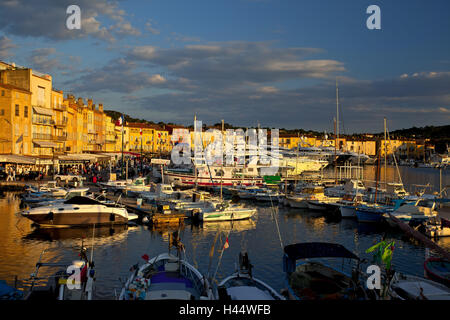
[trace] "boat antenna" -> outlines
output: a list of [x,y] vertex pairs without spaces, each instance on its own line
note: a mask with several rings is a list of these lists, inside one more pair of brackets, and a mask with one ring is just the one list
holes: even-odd
[[[222,247],[221,253],[219,259],[214,275],[212,279],[213,280],[215,279],[223,256],[223,254],[226,248],[224,247]],[[229,240],[228,239],[232,229],[231,228],[228,232],[227,236],[225,241]]]

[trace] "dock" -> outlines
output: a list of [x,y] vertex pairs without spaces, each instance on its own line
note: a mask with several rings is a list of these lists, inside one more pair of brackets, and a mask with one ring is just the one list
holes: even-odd
[[420,232],[412,228],[412,227],[396,218],[390,214],[389,215],[390,217],[405,234],[419,241],[429,248],[436,251],[438,253],[443,257],[449,260],[450,262],[450,253],[446,250],[428,238]]
[[107,195],[106,198],[110,200],[115,202],[119,201],[120,204],[124,205],[127,210],[133,212],[138,215],[141,221],[145,218],[155,226],[166,225],[179,225],[184,223],[185,215],[181,213],[166,213],[158,211],[157,206],[151,204],[145,203],[140,204],[139,206],[136,198],[132,198],[122,197],[114,195]]

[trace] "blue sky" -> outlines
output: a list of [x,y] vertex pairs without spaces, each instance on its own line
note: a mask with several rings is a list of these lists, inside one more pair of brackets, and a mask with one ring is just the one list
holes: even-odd
[[[68,1],[44,1],[2,0],[0,4],[0,59],[31,67],[52,75],[55,87],[82,97],[91,98],[111,109],[149,120],[191,124],[194,114],[207,123],[218,123],[221,119],[237,125],[254,126],[258,121],[264,126],[332,131],[335,113],[335,80],[339,78],[343,128],[347,132],[376,132],[382,130],[384,117],[388,118],[390,129],[429,125],[444,125],[450,123],[450,21],[448,17],[449,1],[283,1],[261,0],[207,1]],[[82,30],[66,30],[66,7],[76,3],[82,9]],[[381,30],[367,30],[366,25],[366,8],[373,3],[381,7]]]

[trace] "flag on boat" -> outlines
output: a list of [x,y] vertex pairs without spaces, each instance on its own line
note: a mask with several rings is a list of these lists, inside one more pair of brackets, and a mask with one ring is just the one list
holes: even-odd
[[227,237],[225,242],[224,245],[224,250],[228,248],[229,248],[229,244],[228,237]]

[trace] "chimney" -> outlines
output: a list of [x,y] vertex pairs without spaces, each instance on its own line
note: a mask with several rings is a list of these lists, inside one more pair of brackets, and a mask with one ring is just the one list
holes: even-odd
[[99,111],[102,112],[103,112],[103,104],[99,104]]
[[93,108],[93,100],[92,99],[88,99],[88,108],[91,109]]

